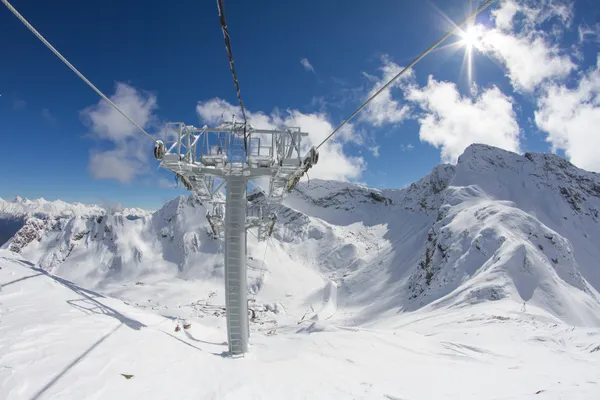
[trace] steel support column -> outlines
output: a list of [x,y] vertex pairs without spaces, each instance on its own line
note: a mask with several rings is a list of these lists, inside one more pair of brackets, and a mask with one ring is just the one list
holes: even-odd
[[227,176],[226,181],[225,238],[225,284],[227,332],[230,355],[241,355],[248,351],[249,324],[248,315],[246,257],[246,203],[247,179],[243,176]]

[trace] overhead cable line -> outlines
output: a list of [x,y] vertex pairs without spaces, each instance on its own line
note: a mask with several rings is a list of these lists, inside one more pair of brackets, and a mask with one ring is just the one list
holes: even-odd
[[217,4],[220,18],[220,22],[223,34],[231,71],[238,99],[243,117],[244,121],[244,140],[245,150],[247,153],[247,137],[246,133],[247,119],[246,113],[242,98],[238,80],[235,68],[231,47],[230,38],[226,21],[225,12],[224,7],[223,0],[217,0]]
[[0,0],[32,33],[50,49],[53,53],[92,89],[101,97],[130,122],[134,125],[154,142],[157,140],[126,114],[94,85],[81,73],[60,53],[23,17],[7,0]]
[[389,87],[390,85],[409,70],[422,59],[447,39],[461,30],[461,27],[473,19],[480,13],[490,6],[495,0],[489,0],[485,3],[474,12],[466,18],[463,21],[432,45],[389,81],[369,98],[351,115],[332,131],[316,148],[317,150],[347,123],[351,120],[367,105],[376,97]]

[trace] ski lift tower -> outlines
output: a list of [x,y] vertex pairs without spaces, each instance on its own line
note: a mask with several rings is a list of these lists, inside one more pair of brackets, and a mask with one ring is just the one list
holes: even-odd
[[[248,351],[249,325],[248,310],[246,229],[258,228],[257,238],[262,242],[271,235],[277,217],[276,210],[286,193],[291,191],[307,171],[318,162],[318,152],[313,146],[305,157],[300,156],[302,137],[309,135],[298,128],[287,127],[275,130],[260,130],[234,120],[214,128],[189,126],[179,122],[166,124],[164,141],[157,141],[154,148],[154,157],[160,161],[160,166],[176,174],[177,178],[204,204],[212,206],[211,210],[207,209],[207,218],[215,237],[224,239],[224,262],[227,332],[230,355],[240,355]],[[248,215],[247,187],[249,181],[258,178],[270,178],[269,190],[265,193],[266,200],[252,215]],[[221,191],[224,185],[226,194],[224,200]]]

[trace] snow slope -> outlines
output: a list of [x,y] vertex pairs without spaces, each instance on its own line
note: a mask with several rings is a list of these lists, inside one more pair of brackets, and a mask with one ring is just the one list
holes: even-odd
[[569,327],[534,306],[522,311],[510,307],[508,303],[481,304],[466,308],[405,314],[377,329],[351,328],[314,322],[295,323],[272,330],[253,327],[251,352],[243,359],[231,359],[222,355],[226,349],[223,320],[215,317],[194,320],[190,328],[176,331],[177,320],[133,307],[32,266],[17,254],[0,250],[0,280],[3,284],[0,294],[0,398],[5,399],[163,399],[167,398],[188,399],[424,399],[530,399],[597,399],[600,379],[600,330]]

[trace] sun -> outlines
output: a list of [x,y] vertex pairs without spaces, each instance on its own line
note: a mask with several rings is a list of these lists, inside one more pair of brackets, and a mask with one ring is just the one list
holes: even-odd
[[465,56],[463,62],[463,68],[466,66],[469,85],[471,85],[473,80],[473,51],[476,50],[484,53],[484,48],[482,45],[483,30],[481,26],[471,24],[464,29],[460,31],[459,37],[461,38],[457,45],[464,47],[465,51]]
[[472,51],[473,47],[478,48],[480,43],[480,36],[478,30],[474,26],[470,26],[465,30],[461,32],[461,44],[465,46],[467,51]]
[[471,23],[466,26],[464,30],[462,28],[459,32],[460,39],[458,43],[459,45],[464,46],[467,51],[472,51],[474,48],[480,52],[485,52],[484,39],[486,31],[484,26],[477,24]]

